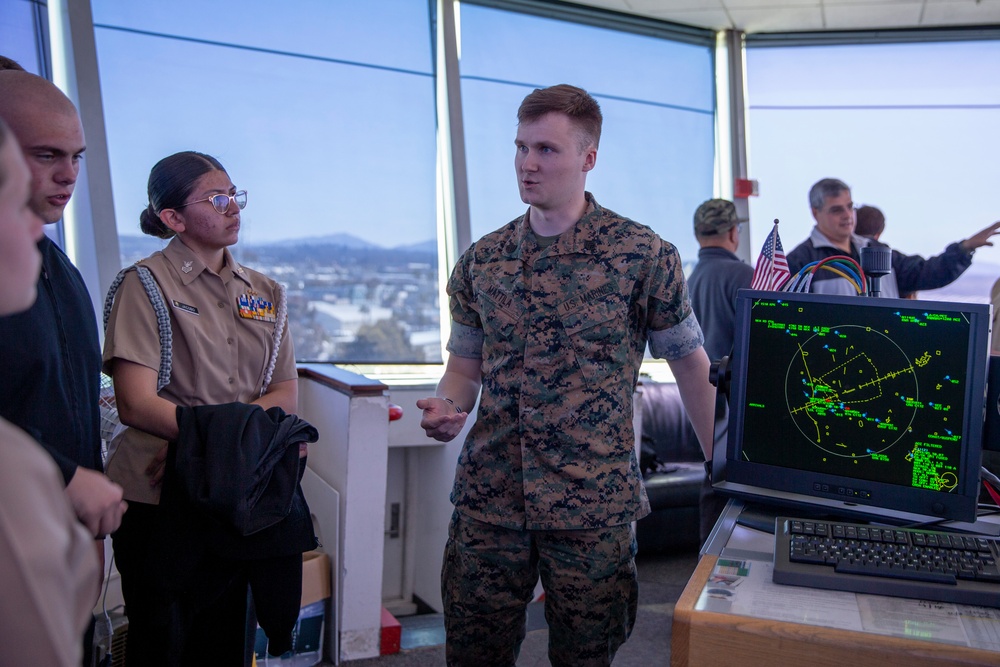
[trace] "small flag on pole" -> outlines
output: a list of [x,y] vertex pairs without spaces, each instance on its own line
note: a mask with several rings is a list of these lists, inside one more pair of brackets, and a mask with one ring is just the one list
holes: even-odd
[[790,278],[790,274],[786,258],[778,234],[778,220],[775,219],[773,228],[766,239],[754,270],[751,285],[751,289],[770,290],[778,290]]

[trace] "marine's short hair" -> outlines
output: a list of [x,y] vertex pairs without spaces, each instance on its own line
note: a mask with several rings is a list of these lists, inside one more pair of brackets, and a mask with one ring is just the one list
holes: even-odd
[[599,145],[603,118],[599,104],[588,92],[578,87],[567,84],[559,84],[544,88],[536,89],[524,98],[518,110],[517,115],[519,124],[538,120],[545,115],[553,112],[565,114],[581,132],[581,150],[592,144],[596,149]]

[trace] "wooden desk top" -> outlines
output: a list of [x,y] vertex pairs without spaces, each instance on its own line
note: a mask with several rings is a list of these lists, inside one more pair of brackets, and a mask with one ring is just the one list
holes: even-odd
[[724,613],[697,610],[696,605],[718,561],[716,556],[704,555],[675,606],[672,630],[671,667],[861,667],[865,666],[950,667],[969,665],[1000,665],[1000,653],[943,643],[902,638]]

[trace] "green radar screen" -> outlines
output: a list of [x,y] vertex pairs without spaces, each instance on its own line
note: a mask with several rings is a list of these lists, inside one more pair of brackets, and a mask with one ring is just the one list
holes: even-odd
[[907,434],[919,410],[923,408],[915,365],[921,360],[913,360],[888,336],[869,327],[844,324],[813,335],[800,344],[787,365],[785,394],[788,411],[801,434],[814,445],[832,456],[871,459],[882,455]]

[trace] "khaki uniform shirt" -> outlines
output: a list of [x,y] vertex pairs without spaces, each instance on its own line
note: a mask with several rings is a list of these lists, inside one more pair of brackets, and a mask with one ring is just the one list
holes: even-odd
[[649,510],[634,452],[633,393],[648,340],[653,356],[676,360],[696,350],[704,341],[691,309],[677,251],[648,228],[600,207],[588,192],[589,211],[547,248],[540,248],[524,215],[478,241],[459,259],[448,285],[453,327],[447,350],[459,356],[482,359],[482,391],[477,419],[460,453],[452,500],[460,512],[481,521],[517,529],[584,529],[623,524],[644,516]]
[[98,591],[98,565],[94,539],[77,519],[66,496],[62,477],[51,457],[23,431],[0,418],[0,582],[0,648],[0,665],[42,665],[54,667],[80,667],[82,654],[82,636],[90,620]]
[[[251,402],[260,396],[273,345],[279,285],[262,274],[237,264],[227,248],[223,270],[216,276],[176,237],[162,250],[139,262],[153,273],[169,313],[172,336],[172,358],[170,382],[160,391],[160,396],[176,404],[186,406],[208,405],[232,402]],[[155,313],[135,271],[127,273],[117,295],[107,325],[103,359],[107,373],[112,359],[118,358],[159,370],[161,348]],[[159,487],[151,488],[144,470],[165,442],[161,439],[130,427],[112,442],[106,468],[109,477],[124,487],[126,500],[158,503]],[[297,378],[293,346],[286,322],[277,360],[271,379],[271,384]]]

